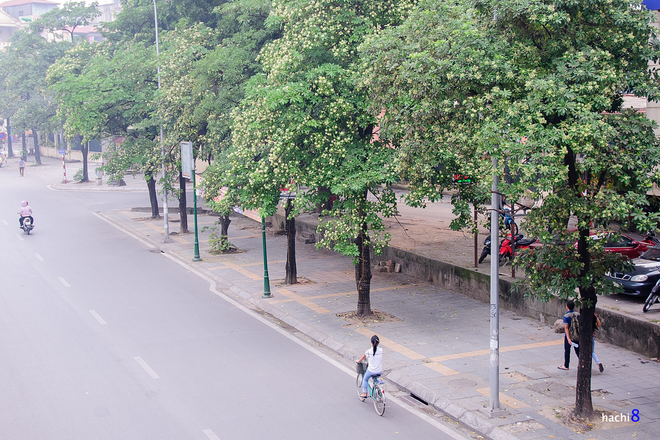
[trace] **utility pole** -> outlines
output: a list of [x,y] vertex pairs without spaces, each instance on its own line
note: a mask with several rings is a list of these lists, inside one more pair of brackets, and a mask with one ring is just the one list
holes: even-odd
[[[157,78],[158,90],[160,91],[161,87],[160,76],[159,49],[158,24],[157,17],[156,0],[153,0],[154,10],[155,35],[156,41],[157,67]],[[169,243],[172,241],[169,237],[168,207],[168,194],[166,184],[164,190],[164,200],[163,204],[164,220],[164,243]],[[165,150],[163,142],[163,126],[161,121],[160,130],[160,139],[162,162],[163,179],[166,180]]]
[[499,397],[499,257],[499,220],[500,196],[498,191],[497,158],[493,156],[492,160],[493,178],[491,193],[491,260],[490,283],[490,383],[489,400],[487,412],[491,418],[500,416],[507,413],[501,407]]

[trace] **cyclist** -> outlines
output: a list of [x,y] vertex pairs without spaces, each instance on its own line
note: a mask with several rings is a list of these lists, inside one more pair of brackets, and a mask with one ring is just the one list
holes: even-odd
[[383,370],[382,367],[383,351],[381,347],[378,347],[379,343],[379,339],[377,335],[373,335],[371,340],[372,347],[366,350],[365,354],[360,359],[356,360],[356,363],[361,363],[366,357],[368,361],[368,368],[364,375],[362,384],[363,390],[362,398],[367,398],[367,393],[368,381],[370,377],[381,375]]

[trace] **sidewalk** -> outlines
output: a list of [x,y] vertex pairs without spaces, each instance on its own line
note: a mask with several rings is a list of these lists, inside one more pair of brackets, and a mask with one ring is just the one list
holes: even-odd
[[[386,351],[386,377],[392,390],[408,401],[433,412],[448,415],[479,434],[492,439],[584,439],[613,440],[628,437],[656,439],[660,423],[660,364],[624,349],[597,342],[596,351],[605,366],[603,374],[593,369],[592,394],[595,408],[607,415],[632,415],[634,409],[639,411],[640,422],[596,421],[594,430],[581,433],[562,425],[559,415],[574,404],[577,359],[573,356],[570,371],[557,370],[563,359],[563,340],[550,327],[506,311],[500,312],[500,401],[509,414],[491,420],[483,410],[488,404],[489,380],[489,305],[402,274],[374,272],[371,294],[372,308],[385,317],[364,322],[341,316],[355,310],[357,300],[351,260],[329,251],[315,249],[313,244],[297,244],[298,275],[309,282],[291,286],[283,285],[287,238],[268,232],[268,256],[272,298],[264,300],[260,225],[241,216],[233,216],[228,238],[240,249],[240,253],[216,256],[209,253],[205,232],[200,239],[202,262],[192,263],[194,234],[176,234],[177,225],[170,226],[172,243],[162,244],[162,221],[149,220],[144,212],[112,211],[101,214],[110,222],[213,279],[230,295],[255,306],[350,360],[359,356],[369,345],[368,338],[377,333]],[[199,228],[213,224],[218,218],[200,215]],[[412,393],[417,399],[404,397]]]

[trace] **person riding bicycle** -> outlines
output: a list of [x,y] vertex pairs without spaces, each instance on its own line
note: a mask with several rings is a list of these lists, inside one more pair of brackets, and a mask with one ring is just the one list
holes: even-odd
[[29,218],[32,224],[33,225],[34,225],[34,221],[32,215],[32,210],[27,201],[22,201],[21,204],[21,208],[19,212],[20,217],[19,220],[20,227],[22,227],[24,222],[25,218]]
[[367,393],[368,381],[370,377],[381,375],[383,370],[382,367],[383,351],[381,347],[378,347],[379,343],[379,339],[377,335],[373,335],[371,340],[372,347],[366,350],[365,354],[360,359],[356,360],[356,363],[361,363],[366,357],[368,361],[368,368],[364,375],[362,384],[363,392],[362,398],[367,398]]

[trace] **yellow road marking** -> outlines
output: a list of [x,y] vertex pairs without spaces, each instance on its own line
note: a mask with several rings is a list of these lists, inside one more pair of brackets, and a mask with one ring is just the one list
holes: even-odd
[[[559,345],[563,344],[563,339],[543,342],[517,345],[504,347],[500,347],[500,352],[505,352],[521,350]],[[432,357],[431,360],[438,362],[455,359],[460,359],[470,357],[487,355],[491,352],[488,348],[484,350],[480,350],[468,352]]]
[[424,363],[423,365],[445,376],[456,375],[460,373],[443,365],[439,363]]
[[312,301],[286,289],[278,289],[277,292],[293,300],[298,302],[298,303],[311,309],[318,313],[328,313],[331,311],[327,309],[312,302]]
[[[383,336],[379,336],[380,343],[386,346],[390,349],[411,359],[416,360],[425,359],[426,357],[409,349],[408,348],[389,339]],[[373,331],[366,328],[359,328],[354,331],[370,338],[373,334]]]
[[[236,266],[240,267],[259,266],[264,264],[262,263],[250,263],[248,264],[235,264]],[[218,266],[216,267],[210,268],[207,270],[211,270],[226,269],[230,267],[226,266]],[[283,261],[277,261],[269,262],[274,264],[278,263],[282,263],[286,262],[285,260]],[[224,264],[226,263],[222,263],[220,264]]]
[[[357,291],[352,291],[350,292],[338,293],[332,294],[318,295],[307,297],[307,299],[319,299],[337,297],[355,295],[357,295]],[[377,291],[393,290],[400,288],[398,287],[389,287],[385,288],[370,289],[371,293]],[[274,301],[270,303],[284,303],[288,302],[297,301],[297,298],[291,298],[290,299],[286,299]],[[317,288],[314,285],[313,288]]]
[[260,280],[264,278],[251,272],[247,270],[236,264],[228,262],[224,262],[223,264],[224,264],[229,268],[248,277],[253,280]]
[[[526,408],[531,406],[523,402],[511,397],[505,395],[500,392],[499,395],[499,400],[506,405],[513,408]],[[490,388],[483,388],[481,389],[477,389],[476,391],[486,396],[489,396]]]

